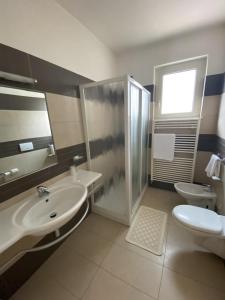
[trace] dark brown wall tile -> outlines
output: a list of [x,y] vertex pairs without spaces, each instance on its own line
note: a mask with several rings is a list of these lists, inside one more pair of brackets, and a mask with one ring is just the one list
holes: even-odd
[[1,142],[0,145],[0,158],[2,158],[20,154],[26,152],[21,152],[19,148],[19,144],[23,143],[32,142],[33,144],[34,149],[30,151],[34,151],[46,148],[50,147],[48,146],[53,143],[52,136],[44,136],[46,137],[41,137],[26,139],[17,140],[5,142]]
[[84,83],[91,82],[91,80],[87,78],[72,72],[53,64],[33,56],[30,56],[30,61],[32,73],[32,77],[38,80],[37,84],[35,86],[37,90],[70,96],[75,97],[79,97],[79,85]]
[[12,73],[28,77],[31,77],[31,71],[30,73],[28,54],[13,48],[7,46],[2,44],[0,44],[0,70],[6,72]]

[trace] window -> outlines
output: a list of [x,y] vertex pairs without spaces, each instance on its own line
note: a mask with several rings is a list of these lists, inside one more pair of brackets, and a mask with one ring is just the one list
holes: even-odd
[[188,118],[200,118],[201,114],[203,95],[204,84],[207,66],[207,56],[203,56],[197,58],[189,59],[163,65],[156,66],[154,70],[155,100],[154,105],[154,119],[165,119]]
[[169,74],[163,75],[162,94],[162,102],[161,113],[164,114],[184,113],[191,112],[193,108],[194,96],[196,77],[196,70],[190,70],[186,71]]

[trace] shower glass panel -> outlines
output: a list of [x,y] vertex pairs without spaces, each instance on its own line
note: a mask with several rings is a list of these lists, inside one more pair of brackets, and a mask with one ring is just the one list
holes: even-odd
[[95,194],[93,208],[103,212],[104,214],[113,216],[119,219],[124,219],[127,212],[127,202],[122,200],[126,198],[125,173],[125,144],[124,121],[124,82],[122,81],[116,82],[108,82],[104,84],[91,86],[84,89],[86,122],[86,128],[88,136],[90,152],[89,165],[90,169],[103,174],[103,182],[102,188]]
[[144,90],[142,90],[142,119],[141,124],[142,128],[140,133],[141,135],[142,140],[141,144],[142,148],[142,166],[141,171],[142,169],[141,180],[141,191],[143,191],[143,190],[146,185],[148,178],[147,169],[148,171],[148,143],[149,137],[148,139],[149,134],[148,130],[149,126],[149,94]]
[[95,193],[92,197],[92,210],[96,213],[128,225],[130,225],[141,200],[143,190],[147,181],[147,160],[148,126],[148,116],[150,93],[132,78],[128,76],[121,77],[93,83],[86,84],[80,87],[82,110],[83,117],[89,169],[103,174],[102,178]]
[[132,208],[133,208],[140,195],[140,172],[141,172],[140,168],[141,164],[140,165],[141,159],[141,149],[140,144],[141,140],[140,136],[141,106],[140,95],[141,97],[141,90],[136,86],[131,83],[130,86],[130,112],[131,118],[130,122],[131,138],[131,167],[132,189]]

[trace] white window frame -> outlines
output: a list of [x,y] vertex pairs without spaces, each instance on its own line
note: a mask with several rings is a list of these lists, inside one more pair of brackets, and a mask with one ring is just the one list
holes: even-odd
[[[208,55],[207,55],[197,57],[183,60],[160,65],[154,67],[154,84],[155,88],[154,93],[154,119],[164,119],[199,118],[201,117],[202,106],[204,94],[205,82],[206,75],[208,63]],[[162,101],[163,76],[168,74],[177,73],[184,71],[192,70],[196,70],[196,78],[195,87],[193,108],[191,112],[171,113],[165,114],[167,113],[161,113]]]

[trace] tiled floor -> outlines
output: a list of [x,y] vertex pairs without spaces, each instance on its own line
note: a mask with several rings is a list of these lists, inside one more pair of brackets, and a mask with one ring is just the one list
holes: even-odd
[[225,300],[225,268],[222,260],[199,246],[191,234],[175,224],[170,214],[173,207],[182,203],[179,196],[175,193],[157,189],[149,188],[144,197],[142,204],[168,212],[169,216],[168,220],[167,235],[164,247],[164,254],[159,257],[133,245],[127,243],[124,239],[127,232],[127,227],[94,214],[90,215],[74,234],[69,237],[64,243],[50,258],[11,299],[16,300],[74,300],[78,299],[87,300],[166,300]]

